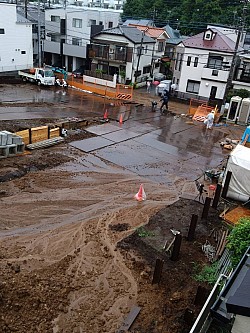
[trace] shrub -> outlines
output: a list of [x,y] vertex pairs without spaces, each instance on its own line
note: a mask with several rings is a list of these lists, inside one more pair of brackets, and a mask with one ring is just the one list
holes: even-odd
[[230,253],[231,260],[234,267],[236,267],[239,262],[247,249],[250,245],[250,217],[244,217],[239,220],[237,225],[233,228],[227,239],[227,248],[229,249]]

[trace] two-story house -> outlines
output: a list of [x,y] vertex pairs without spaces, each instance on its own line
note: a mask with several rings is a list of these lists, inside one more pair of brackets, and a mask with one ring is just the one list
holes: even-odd
[[[235,45],[237,36],[234,29],[214,27],[207,27],[205,31],[194,36],[188,38],[181,42],[177,47],[174,72],[174,78],[175,82],[178,86],[178,95],[185,98],[198,98],[212,101],[220,106],[224,96],[230,68],[235,50]],[[243,50],[240,45],[238,51]]]
[[97,34],[93,37],[89,51],[89,58],[92,59],[91,68],[92,72],[98,70],[110,75],[118,74],[118,76],[128,83],[144,83],[150,75],[152,59],[154,51],[155,40],[149,37],[143,32],[136,28],[131,26],[127,26],[119,25],[118,27],[104,30]]
[[78,67],[85,64],[87,55],[87,47],[90,43],[90,39],[92,34],[103,29],[111,28],[119,24],[121,11],[109,9],[81,7],[72,6],[72,8],[68,6],[67,8],[49,9],[45,11],[45,32],[46,38],[44,42],[44,52],[45,62],[48,64],[55,64],[58,66],[65,66],[68,71],[72,71]]
[[166,44],[168,37],[167,33],[164,28],[159,28],[151,26],[148,26],[136,24],[131,24],[130,22],[129,26],[131,26],[135,27],[146,34],[149,38],[150,37],[155,40],[155,44],[154,46],[152,59],[151,66],[152,66],[151,70],[151,74],[152,76],[157,73],[159,73],[161,62],[161,58],[162,60],[165,50]]
[[16,8],[15,4],[0,3],[0,72],[10,72],[33,67],[33,57],[32,34],[32,26],[31,22],[26,19],[18,14]]

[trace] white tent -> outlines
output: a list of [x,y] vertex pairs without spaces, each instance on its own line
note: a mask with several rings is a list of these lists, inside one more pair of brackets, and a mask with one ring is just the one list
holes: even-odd
[[[238,144],[235,148],[231,153],[229,157],[225,173],[226,176],[227,172],[231,170],[232,174],[227,194],[227,197],[237,200],[245,202],[249,200],[250,194],[250,149],[242,145]],[[224,176],[223,184],[224,186],[225,178]]]

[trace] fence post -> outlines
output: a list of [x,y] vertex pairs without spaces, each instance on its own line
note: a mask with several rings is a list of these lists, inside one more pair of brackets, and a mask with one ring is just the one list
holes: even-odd
[[221,197],[225,199],[227,195],[228,190],[230,181],[231,179],[232,173],[231,171],[227,171],[227,173],[223,189]]
[[222,186],[221,184],[217,184],[217,185],[213,201],[212,206],[213,208],[217,208],[220,197],[220,193],[221,193]]
[[191,220],[191,222],[189,228],[187,240],[190,241],[192,241],[194,239],[195,231],[198,219],[198,215],[193,214]]
[[206,218],[208,217],[209,207],[210,209],[211,198],[207,197],[206,197],[204,206],[202,214],[202,218]]
[[180,250],[182,239],[182,238],[181,234],[176,234],[174,243],[172,252],[170,260],[171,259],[173,261],[177,261],[177,260],[179,256]]
[[162,272],[164,261],[160,259],[156,259],[156,262],[153,276],[152,283],[152,284],[156,284],[157,283],[158,285],[161,279]]

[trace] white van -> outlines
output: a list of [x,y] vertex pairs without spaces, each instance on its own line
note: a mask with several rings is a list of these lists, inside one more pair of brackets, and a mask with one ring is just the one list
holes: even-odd
[[164,92],[166,89],[169,93],[171,88],[171,82],[172,84],[171,80],[164,80],[162,81],[161,81],[159,85],[157,87],[157,93],[159,96],[163,96],[161,95],[165,93]]

